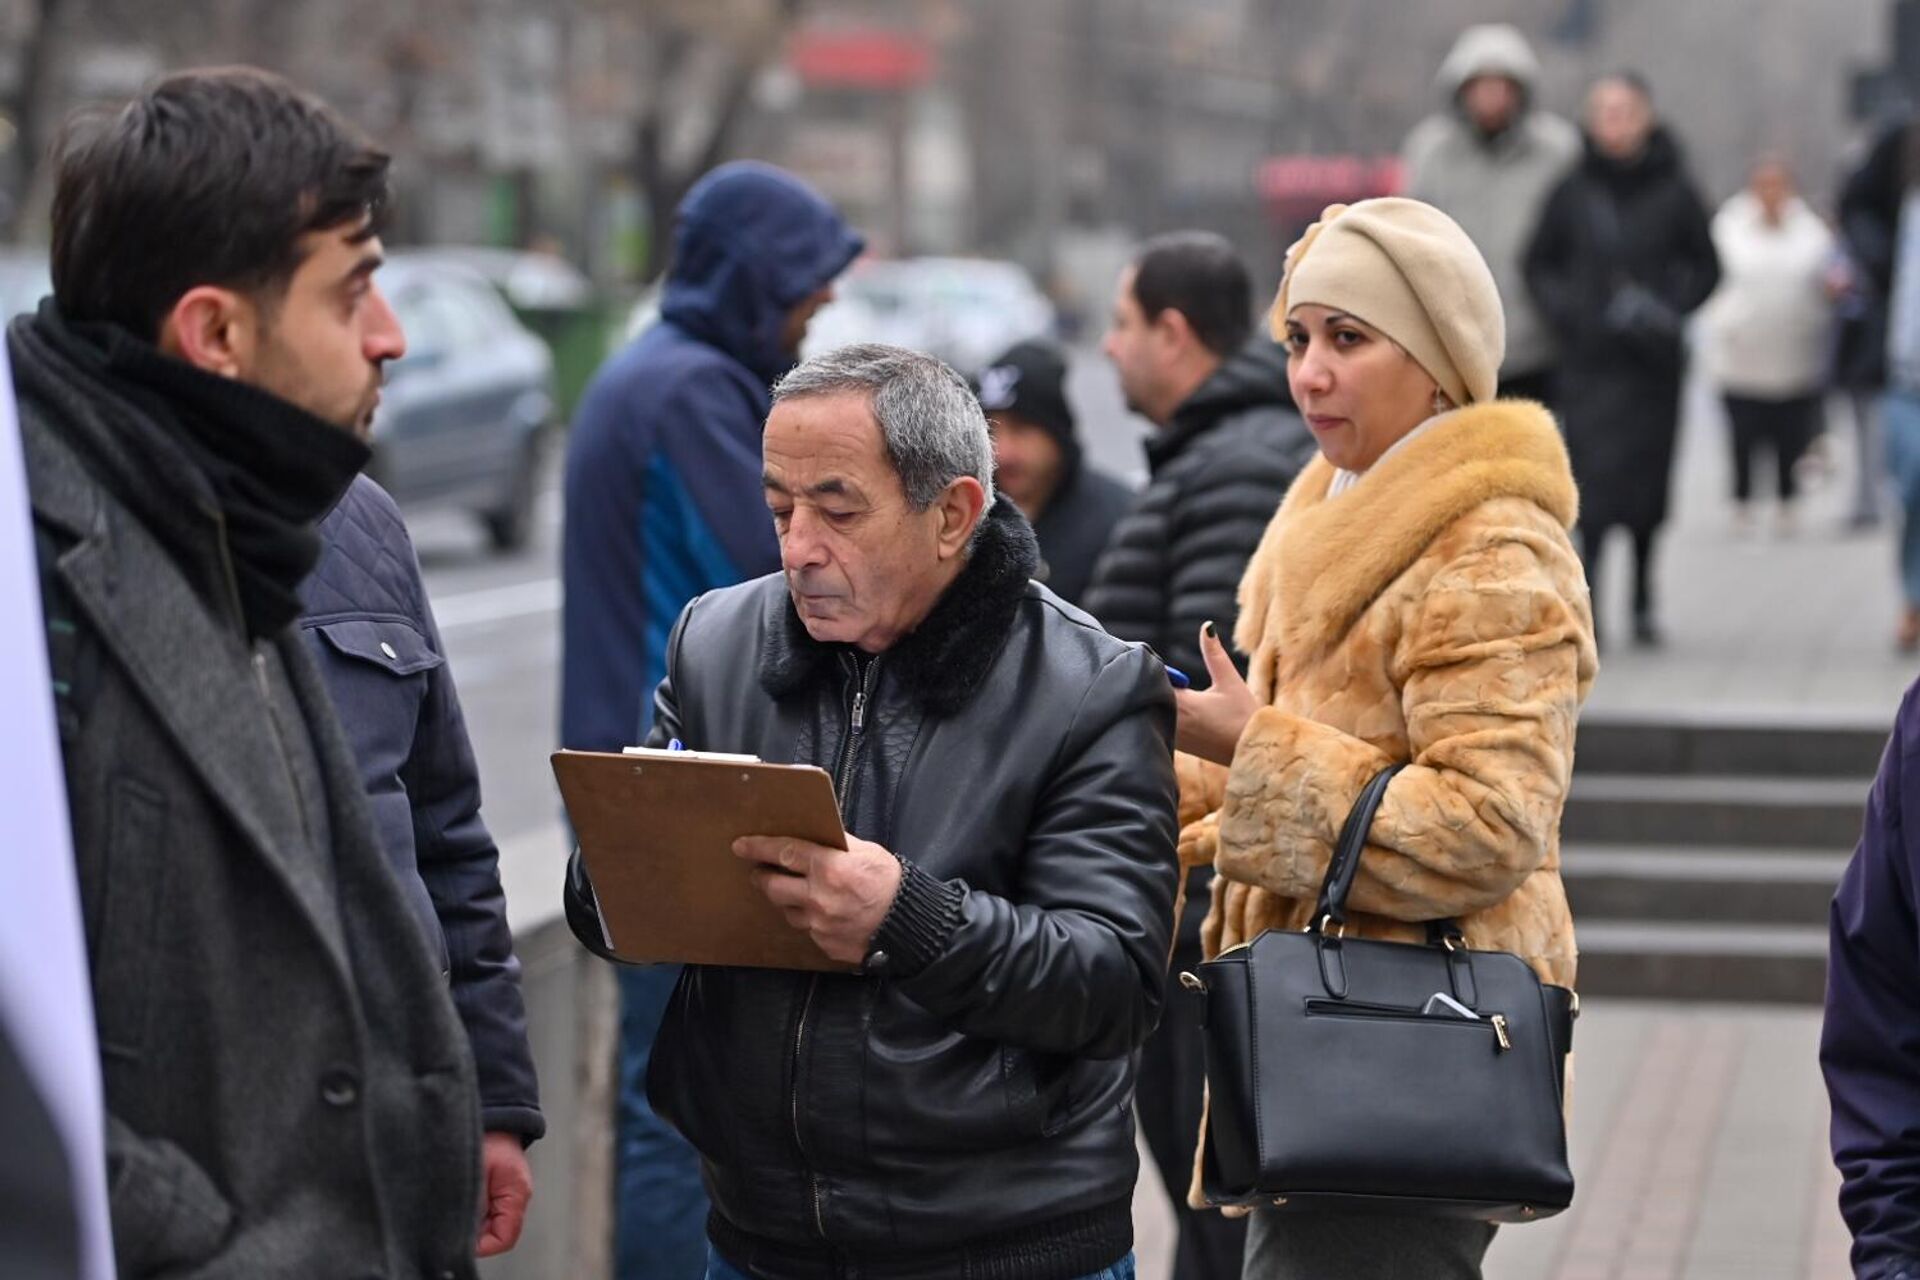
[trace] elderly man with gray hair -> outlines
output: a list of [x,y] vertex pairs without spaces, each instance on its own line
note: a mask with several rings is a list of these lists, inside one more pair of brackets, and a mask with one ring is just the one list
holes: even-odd
[[[806,361],[777,384],[764,436],[764,494],[782,550],[783,572],[694,599],[673,632],[650,741],[822,766],[833,774],[850,847],[840,851],[770,833],[737,844],[769,897],[830,956],[860,968],[842,975],[689,966],[665,1017],[648,1080],[651,1102],[700,1152],[711,1200],[709,1277],[802,1280],[856,1274],[867,1280],[979,1275],[1028,1280],[1132,1276],[1130,1202],[1136,1177],[1131,1056],[1159,1015],[1176,877],[1172,693],[1162,664],[1029,579],[1038,559],[1032,530],[1009,500],[993,498],[989,428],[965,381],[936,359],[895,348],[863,344]],[[605,956],[591,889],[576,856],[565,893],[575,935]]]

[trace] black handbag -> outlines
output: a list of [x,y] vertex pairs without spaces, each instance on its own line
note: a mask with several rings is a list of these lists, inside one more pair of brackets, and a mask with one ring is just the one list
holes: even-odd
[[1210,1108],[1201,1186],[1210,1204],[1451,1216],[1501,1222],[1533,1221],[1565,1210],[1574,1194],[1563,1120],[1564,1069],[1578,1003],[1570,990],[1541,983],[1526,962],[1509,953],[1468,950],[1455,923],[1432,922],[1426,944],[1344,938],[1346,902],[1378,804],[1399,765],[1374,776],[1352,808],[1329,865],[1312,922],[1304,932],[1269,930],[1179,978],[1204,1004],[1202,1019]]

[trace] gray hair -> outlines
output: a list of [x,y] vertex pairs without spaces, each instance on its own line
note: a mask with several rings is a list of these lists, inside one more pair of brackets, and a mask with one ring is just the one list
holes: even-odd
[[992,445],[984,412],[966,381],[951,367],[931,356],[887,344],[852,344],[806,360],[780,379],[772,389],[773,402],[853,393],[866,397],[880,428],[885,449],[912,508],[923,511],[933,504],[953,480],[970,475],[982,484],[989,508],[994,501]]

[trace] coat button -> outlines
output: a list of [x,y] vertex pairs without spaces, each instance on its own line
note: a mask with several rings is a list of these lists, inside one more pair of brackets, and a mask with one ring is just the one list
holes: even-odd
[[359,1081],[354,1072],[345,1068],[337,1068],[324,1074],[321,1080],[321,1097],[327,1105],[337,1108],[346,1108],[355,1105],[359,1099]]
[[397,660],[398,656],[397,651],[390,642],[382,641],[379,647],[383,655],[390,660]]

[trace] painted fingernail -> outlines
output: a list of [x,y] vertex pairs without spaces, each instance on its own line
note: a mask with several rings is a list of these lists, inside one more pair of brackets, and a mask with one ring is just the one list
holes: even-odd
[[1178,689],[1186,689],[1191,687],[1190,678],[1183,672],[1177,668],[1170,666],[1165,667],[1170,683]]
[[1209,621],[1204,624],[1204,629],[1209,638],[1218,639],[1217,630],[1214,622]]

